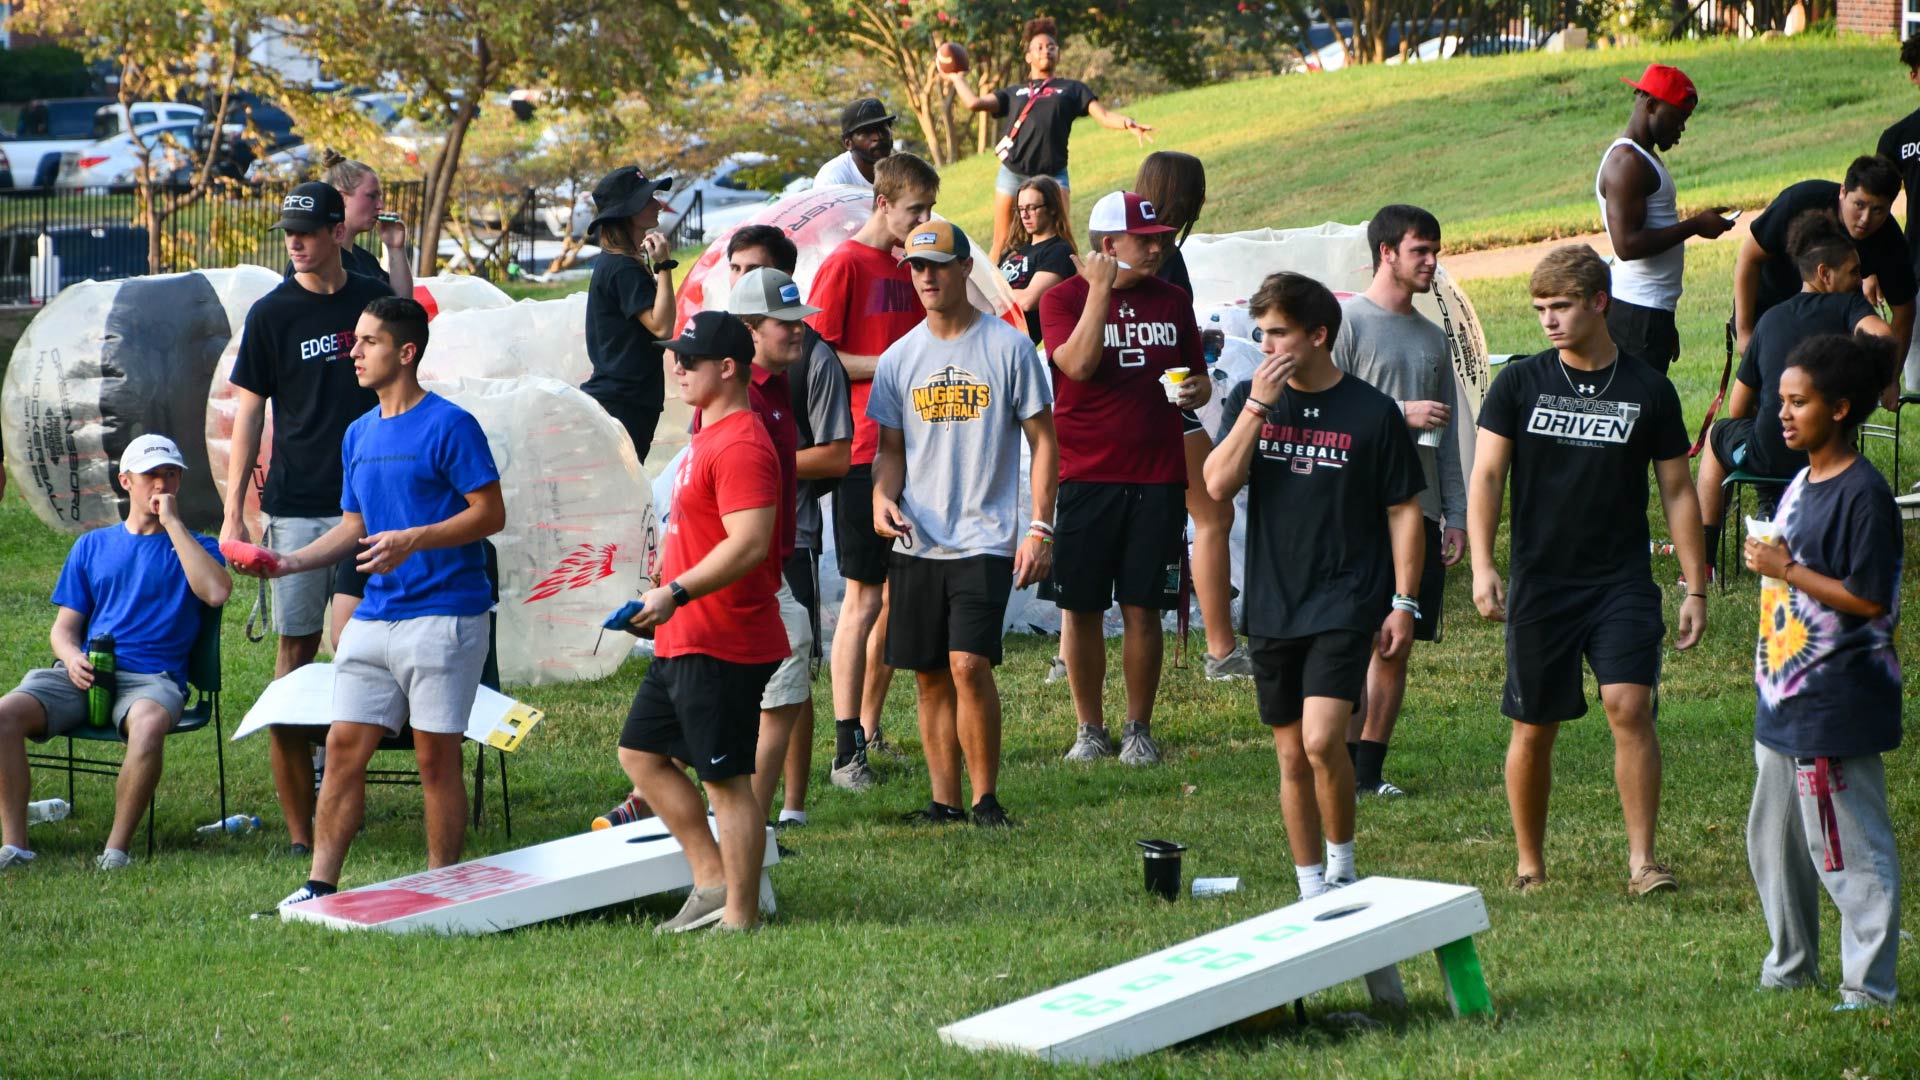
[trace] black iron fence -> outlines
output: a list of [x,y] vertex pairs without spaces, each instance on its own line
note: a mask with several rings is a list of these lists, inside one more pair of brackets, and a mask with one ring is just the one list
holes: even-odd
[[[1617,22],[1618,5],[1568,0],[1436,0],[1430,3],[1390,2],[1375,9],[1384,25],[1375,30],[1354,21],[1365,14],[1358,4],[1327,5],[1332,22],[1316,22],[1306,29],[1306,67],[1320,70],[1346,64],[1341,44],[1363,52],[1378,48],[1381,58],[1405,57],[1416,62],[1527,51],[1542,48],[1552,35],[1572,26],[1587,33],[1589,40],[1626,31],[1651,40],[1724,36],[1746,37],[1785,29],[1795,0],[1666,0],[1633,8],[1629,25]],[[1820,0],[1810,6],[1821,10]]]

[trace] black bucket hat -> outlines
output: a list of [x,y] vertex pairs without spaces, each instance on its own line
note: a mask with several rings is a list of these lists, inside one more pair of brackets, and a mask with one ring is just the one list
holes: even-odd
[[618,168],[609,173],[596,184],[593,195],[596,212],[588,227],[589,234],[595,233],[607,221],[623,219],[641,212],[657,193],[672,188],[673,178],[648,179],[637,167],[628,165]]

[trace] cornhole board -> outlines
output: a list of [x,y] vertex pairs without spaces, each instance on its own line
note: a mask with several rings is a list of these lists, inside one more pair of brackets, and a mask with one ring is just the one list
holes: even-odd
[[1896,503],[1902,519],[1907,521],[1920,520],[1920,493],[1897,496]]
[[[574,836],[355,889],[279,909],[283,922],[314,922],[331,928],[406,933],[478,934],[495,932],[692,886],[692,873],[681,848],[658,817]],[[770,910],[771,893],[763,869],[778,863],[777,845],[769,828],[763,865],[762,907]]]
[[942,1040],[971,1049],[1015,1051],[1051,1061],[1090,1064],[1126,1059],[1178,1043],[1347,981],[1374,976],[1370,984],[1397,963],[1433,949],[1438,954],[1448,998],[1455,1015],[1491,1014],[1491,1005],[1471,936],[1490,927],[1484,902],[1476,888],[1432,882],[1373,877],[1205,935],[941,1028]]

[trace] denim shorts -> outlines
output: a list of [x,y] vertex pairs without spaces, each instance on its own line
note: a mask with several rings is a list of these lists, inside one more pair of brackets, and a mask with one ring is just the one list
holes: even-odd
[[[1020,187],[1029,177],[1016,173],[1003,163],[999,169],[995,186],[996,192],[1012,197],[1016,197]],[[1063,190],[1071,190],[1068,170],[1063,169],[1052,177]]]

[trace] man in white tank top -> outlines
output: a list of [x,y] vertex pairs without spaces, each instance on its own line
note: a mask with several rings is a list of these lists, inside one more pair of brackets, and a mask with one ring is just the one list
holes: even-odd
[[1684,243],[1690,237],[1718,238],[1731,227],[1726,206],[1704,210],[1683,221],[1678,217],[1675,185],[1659,154],[1678,143],[1699,97],[1693,82],[1677,68],[1651,63],[1639,80],[1621,79],[1636,90],[1634,108],[1625,131],[1606,151],[1596,177],[1595,192],[1614,253],[1607,324],[1617,348],[1665,374],[1680,351],[1674,313],[1683,285]]

